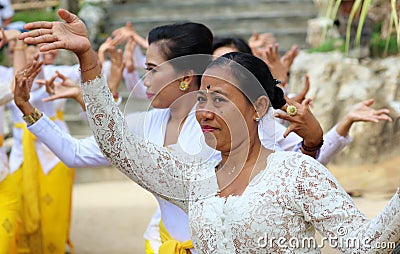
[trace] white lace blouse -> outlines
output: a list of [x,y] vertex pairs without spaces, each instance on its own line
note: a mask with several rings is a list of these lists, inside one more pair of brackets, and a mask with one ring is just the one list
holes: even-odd
[[[130,132],[121,112],[115,104],[104,79],[100,77],[82,85],[90,124],[95,137],[104,155],[121,171],[144,188],[164,198],[180,207],[189,214],[189,221],[194,247],[201,253],[319,253],[318,243],[310,247],[307,243],[313,240],[316,229],[330,241],[335,240],[339,243],[335,246],[343,253],[359,252],[364,253],[384,253],[389,250],[373,248],[384,242],[397,242],[400,237],[400,190],[396,193],[384,210],[372,220],[367,219],[355,206],[352,200],[325,167],[308,156],[293,152],[275,152],[269,156],[266,168],[253,178],[241,196],[232,196],[225,198],[219,197],[219,188],[214,168],[219,161],[204,162],[194,157],[173,154],[167,149],[153,144]],[[352,246],[353,239],[360,244]]]

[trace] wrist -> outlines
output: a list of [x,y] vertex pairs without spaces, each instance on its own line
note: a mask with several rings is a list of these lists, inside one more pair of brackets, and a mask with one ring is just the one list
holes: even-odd
[[325,141],[321,138],[318,144],[315,145],[315,144],[306,143],[306,142],[304,139],[301,143],[301,149],[307,152],[311,152],[310,153],[318,151],[322,146],[324,142]]
[[94,58],[97,62],[97,57],[94,51],[90,48],[82,52],[76,54],[81,65],[82,67],[82,64],[87,64],[89,62],[93,61]]
[[43,115],[37,108],[34,108],[32,112],[30,114],[26,115],[23,116],[23,120],[26,122],[27,126],[29,126],[33,124],[39,120]]
[[35,108],[29,103],[29,100],[28,102],[24,101],[25,102],[15,102],[17,106],[24,115],[28,115],[32,113],[33,112]]

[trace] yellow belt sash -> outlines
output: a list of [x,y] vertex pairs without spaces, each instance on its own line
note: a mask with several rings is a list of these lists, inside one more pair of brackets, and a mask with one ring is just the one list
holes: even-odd
[[184,242],[180,242],[173,239],[170,235],[162,221],[161,219],[160,222],[159,226],[160,230],[160,235],[162,243],[158,253],[163,254],[187,254],[186,250],[188,250],[194,247],[191,240],[186,241]]
[[0,135],[0,147],[2,147],[4,143],[4,135]]
[[[40,218],[39,205],[39,200],[38,171],[41,167],[41,165],[35,149],[34,142],[36,138],[27,128],[25,123],[17,123],[13,126],[16,128],[19,128],[23,130],[22,139],[22,145],[23,155],[24,161],[22,165],[22,187],[23,198],[26,204],[30,204],[23,207],[22,212],[22,216],[25,223],[25,231],[29,234],[33,233],[38,229],[39,225]],[[57,116],[55,117],[49,118],[54,121]]]

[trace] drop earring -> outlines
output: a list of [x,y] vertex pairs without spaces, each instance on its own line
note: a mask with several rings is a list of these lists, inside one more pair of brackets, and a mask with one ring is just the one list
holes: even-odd
[[189,86],[188,82],[183,80],[183,81],[180,82],[179,86],[179,90],[184,91],[188,90],[189,88]]

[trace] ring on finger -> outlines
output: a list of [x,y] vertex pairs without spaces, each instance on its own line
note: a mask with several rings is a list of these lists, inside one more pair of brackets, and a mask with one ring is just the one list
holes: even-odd
[[293,105],[289,105],[288,107],[287,105],[286,111],[289,116],[295,116],[297,113],[297,108]]

